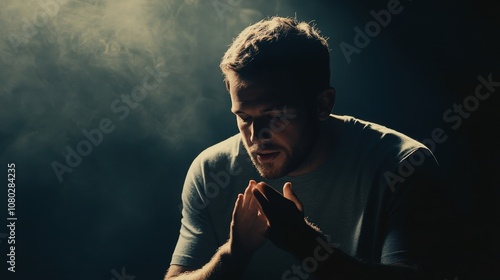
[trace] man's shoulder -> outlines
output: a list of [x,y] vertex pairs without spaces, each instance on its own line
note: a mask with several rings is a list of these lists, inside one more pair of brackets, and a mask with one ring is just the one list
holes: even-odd
[[[195,185],[194,181],[201,182],[207,182],[207,180],[221,180],[220,177],[224,177],[247,174],[248,172],[252,172],[251,163],[241,140],[241,136],[236,134],[208,147],[198,154],[192,162],[190,166],[186,177],[188,184]],[[238,180],[231,180],[231,184],[236,184]],[[206,183],[200,183],[200,186],[206,186]],[[219,183],[221,184],[225,184],[229,182],[228,180],[226,183]]]
[[241,139],[241,135],[238,133],[208,147],[198,154],[194,161],[203,164],[215,165],[219,162],[226,162],[230,161],[236,157],[241,154],[241,146],[242,144]]
[[410,136],[402,132],[375,122],[351,116],[344,115],[342,116],[334,116],[338,121],[342,123],[341,134],[346,137],[345,142],[362,147],[366,150],[375,149],[392,150],[398,153],[402,156],[418,149],[429,150],[424,144]]

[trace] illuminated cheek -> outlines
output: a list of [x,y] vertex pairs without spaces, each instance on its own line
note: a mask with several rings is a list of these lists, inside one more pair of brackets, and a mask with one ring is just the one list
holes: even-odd
[[243,125],[238,125],[239,130],[245,140],[248,141],[250,138],[250,131],[248,127],[249,126]]

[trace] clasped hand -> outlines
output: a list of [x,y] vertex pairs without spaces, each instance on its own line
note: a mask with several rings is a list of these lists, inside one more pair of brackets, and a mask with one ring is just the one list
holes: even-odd
[[308,229],[308,224],[304,221],[303,205],[293,191],[292,186],[290,182],[285,183],[283,187],[283,195],[265,183],[251,180],[248,185],[243,194],[239,194],[234,207],[231,225],[230,238],[230,243],[232,254],[238,257],[250,256],[264,244],[267,238],[282,250],[291,252],[298,243],[303,235]]

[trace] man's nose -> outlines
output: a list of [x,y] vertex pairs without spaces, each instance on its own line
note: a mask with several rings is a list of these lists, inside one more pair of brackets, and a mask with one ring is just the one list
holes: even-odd
[[251,134],[250,141],[255,144],[259,144],[271,141],[273,133],[273,132],[269,127],[269,123],[270,122],[265,119],[254,119],[251,126]]

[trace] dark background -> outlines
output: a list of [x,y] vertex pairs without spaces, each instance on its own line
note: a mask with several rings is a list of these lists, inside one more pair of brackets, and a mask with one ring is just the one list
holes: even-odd
[[[449,230],[456,258],[455,267],[458,279],[486,279],[490,268],[499,263],[499,180],[500,160],[496,134],[499,127],[499,87],[453,130],[451,122],[443,120],[443,113],[473,95],[480,75],[500,82],[499,8],[479,1],[401,1],[402,11],[392,16],[390,21],[348,64],[339,46],[343,42],[353,45],[354,27],[364,28],[373,18],[369,12],[386,9],[388,1],[225,1],[176,0],[122,1],[63,1],[47,13],[37,1],[2,1],[0,13],[0,162],[6,179],[7,163],[16,163],[16,274],[7,272],[8,279],[119,279],[118,275],[135,276],[135,280],[163,278],[178,235],[180,213],[178,208],[184,175],[193,158],[205,148],[237,132],[218,64],[230,40],[246,26],[268,15],[295,16],[302,21],[313,21],[328,39],[332,50],[332,85],[337,89],[336,114],[348,114],[389,126],[420,140],[428,139],[435,128],[444,129],[448,139],[436,146],[435,153],[443,168],[453,212]],[[64,173],[60,182],[51,166],[55,161],[65,165],[66,147],[74,149],[85,137],[81,131],[96,129],[103,118],[109,118],[115,127],[71,172]],[[123,94],[129,94],[148,74],[146,67],[169,73],[123,120],[109,106]],[[1,273],[6,273],[7,228],[0,226]],[[7,224],[7,183],[4,179],[1,196],[0,224]],[[37,22],[30,30],[28,22]]]

